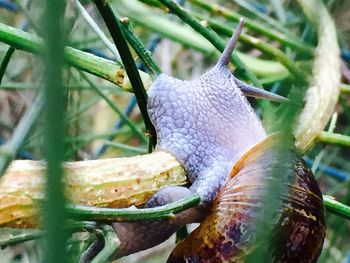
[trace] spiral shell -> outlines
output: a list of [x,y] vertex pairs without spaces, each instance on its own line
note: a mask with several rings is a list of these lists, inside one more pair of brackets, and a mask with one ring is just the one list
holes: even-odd
[[[260,208],[266,205],[261,202],[266,194],[266,185],[276,178],[270,175],[286,164],[281,164],[277,161],[276,140],[275,136],[269,136],[249,150],[235,165],[224,185],[214,202],[211,212],[196,230],[176,247],[168,259],[168,263],[193,262],[203,263],[208,262],[214,263],[229,262],[244,262],[244,258],[254,246],[253,242],[256,231],[256,219],[259,215]],[[296,158],[290,167],[290,181],[285,183],[286,191],[282,195],[273,197],[282,200],[281,207],[274,218],[271,242],[268,248],[271,262],[315,262],[319,255],[323,244],[325,233],[324,211],[321,192],[312,173],[301,160]]]

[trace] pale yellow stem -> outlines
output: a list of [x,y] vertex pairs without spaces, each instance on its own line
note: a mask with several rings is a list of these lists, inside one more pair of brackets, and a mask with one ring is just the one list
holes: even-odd
[[[65,164],[65,177],[66,195],[69,201],[74,204],[86,205],[100,207],[108,207],[119,208],[128,207],[133,205],[138,206],[143,204],[156,192],[163,186],[176,185],[183,185],[187,182],[184,170],[172,155],[161,151],[150,154],[126,158],[117,158],[97,160],[73,162],[69,162]],[[45,164],[39,161],[26,161],[13,161],[11,165],[5,174],[0,180],[0,227],[8,226],[17,227],[32,227],[37,225],[38,219],[38,205],[43,199],[44,176]]]

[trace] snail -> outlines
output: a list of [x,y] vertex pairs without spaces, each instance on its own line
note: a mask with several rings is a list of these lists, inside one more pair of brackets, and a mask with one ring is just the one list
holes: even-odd
[[[276,163],[276,140],[277,135],[267,135],[262,123],[248,102],[246,96],[262,97],[282,101],[283,97],[258,89],[235,78],[228,67],[229,60],[243,27],[243,19],[236,30],[215,66],[196,80],[184,81],[162,74],[157,77],[148,91],[148,112],[157,134],[157,149],[168,152],[177,158],[185,169],[191,184],[189,188],[175,186],[163,188],[148,201],[145,207],[153,207],[176,201],[195,193],[199,194],[201,201],[200,205],[177,214],[174,219],[133,223],[129,222],[114,223],[114,228],[121,242],[116,258],[151,247],[164,241],[178,229],[189,223],[201,222],[200,226],[176,247],[169,257],[168,262],[241,262],[250,249],[254,233],[251,219],[261,205],[261,199],[271,178],[270,174],[273,168],[283,164]],[[296,158],[290,165],[290,182],[287,186],[289,190],[281,196],[283,203],[274,226],[275,246],[271,250],[273,262],[315,262],[320,253],[325,233],[322,196],[317,184],[310,170],[306,168],[303,162]]]

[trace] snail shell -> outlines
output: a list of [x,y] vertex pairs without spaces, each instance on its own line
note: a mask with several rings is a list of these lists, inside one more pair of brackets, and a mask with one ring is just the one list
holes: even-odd
[[[246,255],[251,251],[256,230],[255,223],[260,209],[263,205],[262,201],[266,193],[266,185],[272,180],[276,180],[271,174],[283,165],[278,162],[276,147],[276,135],[267,137],[252,148],[236,163],[214,202],[211,213],[207,216],[198,228],[192,232],[188,238],[178,244],[169,257],[168,263],[193,262],[203,263],[208,262],[214,263],[219,262],[243,262]],[[272,241],[268,248],[270,255],[271,262],[315,262],[319,255],[323,244],[325,233],[325,223],[324,218],[322,196],[316,181],[312,173],[301,160],[295,159],[293,165],[290,166],[290,181],[285,184],[287,191],[277,198],[281,198],[282,204],[274,219]]]

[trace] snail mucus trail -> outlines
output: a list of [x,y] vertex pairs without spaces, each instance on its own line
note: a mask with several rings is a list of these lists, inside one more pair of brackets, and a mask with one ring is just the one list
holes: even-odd
[[[184,81],[162,74],[158,76],[148,91],[148,112],[157,134],[157,149],[171,153],[184,166],[191,184],[189,188],[175,186],[163,188],[148,201],[146,207],[158,206],[179,200],[197,192],[202,200],[200,206],[176,214],[175,219],[140,222],[121,222],[113,224],[121,243],[116,256],[121,257],[156,245],[164,241],[178,229],[189,223],[201,222],[200,226],[184,240],[180,242],[170,255],[168,262],[242,262],[252,246],[255,231],[254,220],[262,204],[262,198],[266,193],[266,185],[273,180],[272,172],[285,164],[278,163],[276,147],[277,136],[267,134],[260,120],[248,102],[246,96],[262,97],[277,100],[284,100],[279,96],[256,88],[240,81],[233,76],[228,67],[230,57],[243,27],[243,19],[236,30],[216,65],[197,79]],[[295,157],[288,166],[290,182],[286,182],[286,190],[282,195],[274,197],[282,199],[282,205],[273,224],[274,241],[269,249],[271,256],[269,262],[315,262],[320,254],[325,234],[322,195],[312,174],[299,159]]]

